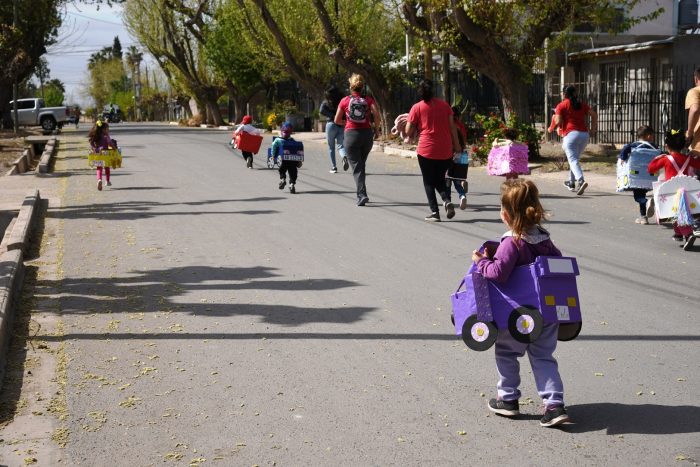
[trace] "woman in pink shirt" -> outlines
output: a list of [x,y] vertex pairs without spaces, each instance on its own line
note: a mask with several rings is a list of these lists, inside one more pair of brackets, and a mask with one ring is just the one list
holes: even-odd
[[591,117],[590,133],[595,133],[597,126],[597,115],[586,103],[579,101],[577,89],[569,84],[564,90],[564,99],[555,109],[554,123],[561,129],[563,137],[562,147],[565,152],[570,168],[570,178],[564,182],[564,186],[571,191],[575,191],[577,195],[582,195],[589,184],[584,179],[584,175],[579,160],[582,153],[589,141],[589,129],[586,123],[587,117]]
[[451,107],[448,103],[441,99],[433,97],[432,80],[423,80],[419,85],[418,94],[421,99],[418,103],[414,104],[409,113],[406,131],[410,137],[418,133],[419,139],[417,153],[425,190],[431,211],[425,220],[432,222],[440,222],[440,215],[435,191],[440,194],[446,211],[446,218],[451,219],[455,214],[454,206],[451,202],[451,190],[446,186],[445,177],[447,170],[451,167],[453,154],[462,150],[459,141]]
[[364,206],[369,200],[367,193],[365,181],[365,167],[368,156],[373,146],[373,139],[377,135],[380,124],[380,116],[373,98],[363,94],[365,86],[364,78],[358,74],[353,74],[349,80],[351,94],[343,98],[338,105],[334,121],[338,125],[344,125],[344,146],[347,159],[352,170],[356,185],[357,201],[357,206]]

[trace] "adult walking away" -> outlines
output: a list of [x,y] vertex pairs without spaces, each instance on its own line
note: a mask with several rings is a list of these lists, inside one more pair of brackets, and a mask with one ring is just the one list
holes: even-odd
[[344,125],[335,123],[334,120],[338,105],[344,96],[337,87],[333,85],[325,91],[325,99],[321,104],[319,113],[328,119],[325,129],[331,166],[330,173],[337,173],[336,156],[336,147],[342,159],[343,169],[347,172],[349,165],[345,154],[344,141]]
[[441,195],[447,218],[451,219],[455,214],[454,206],[451,201],[451,190],[446,184],[445,175],[452,165],[453,154],[463,151],[459,141],[456,126],[453,119],[453,111],[449,104],[443,100],[433,96],[432,80],[424,80],[419,83],[418,94],[421,100],[413,105],[409,113],[406,129],[408,136],[419,135],[419,141],[417,151],[418,160],[431,213],[424,220],[437,223],[441,220],[435,191]]
[[689,90],[686,96],[685,107],[688,111],[688,123],[686,135],[686,142],[689,146],[691,155],[695,157],[700,157],[700,65],[694,71],[694,81],[695,87]]
[[[589,184],[584,179],[583,172],[580,163],[580,156],[589,141],[589,133],[594,134],[597,130],[597,114],[584,102],[579,101],[577,88],[570,85],[564,89],[564,100],[555,108],[555,123],[561,130],[563,137],[562,147],[565,152],[570,168],[569,179],[563,183],[565,187],[578,195],[582,195]],[[590,130],[586,123],[588,115],[591,119]]]
[[334,119],[335,124],[342,125],[345,119],[344,142],[345,152],[355,180],[358,206],[364,206],[369,200],[367,193],[365,181],[366,175],[365,171],[366,161],[373,145],[373,138],[378,135],[378,129],[380,125],[380,116],[373,98],[363,94],[365,86],[364,78],[358,74],[353,74],[349,79],[351,94],[340,101]]

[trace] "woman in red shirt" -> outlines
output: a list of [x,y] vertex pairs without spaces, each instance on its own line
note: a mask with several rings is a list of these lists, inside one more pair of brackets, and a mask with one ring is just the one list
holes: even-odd
[[346,156],[352,170],[356,185],[357,199],[357,206],[364,206],[369,200],[366,189],[365,178],[365,171],[366,161],[373,145],[373,139],[378,133],[380,122],[380,117],[373,97],[362,95],[365,85],[364,78],[358,74],[353,74],[349,80],[351,95],[343,98],[338,105],[334,120],[336,125],[344,125],[344,145]]
[[571,191],[575,191],[577,195],[582,195],[587,187],[579,160],[582,153],[589,141],[589,129],[586,123],[587,116],[591,117],[590,133],[595,133],[597,128],[597,114],[585,103],[578,100],[578,93],[575,87],[570,85],[564,89],[564,100],[555,108],[555,122],[564,136],[562,144],[570,167],[570,179],[564,182],[564,186]]
[[433,97],[432,80],[422,80],[418,88],[418,94],[421,99],[418,103],[414,104],[409,113],[406,131],[410,138],[417,133],[419,137],[417,153],[425,190],[431,211],[425,220],[438,223],[440,219],[438,204],[435,192],[440,193],[446,212],[446,218],[451,219],[455,214],[454,206],[451,202],[451,190],[446,187],[445,176],[447,170],[451,167],[453,154],[462,150],[459,141],[451,107],[444,100]]

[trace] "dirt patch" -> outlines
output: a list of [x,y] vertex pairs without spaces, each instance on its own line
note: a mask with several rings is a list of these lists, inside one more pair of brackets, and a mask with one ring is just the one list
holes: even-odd
[[26,136],[41,135],[41,129],[20,129],[18,133],[16,134],[11,130],[0,129],[0,173],[6,173],[11,167],[13,162],[22,155],[23,150],[27,148],[24,139]]

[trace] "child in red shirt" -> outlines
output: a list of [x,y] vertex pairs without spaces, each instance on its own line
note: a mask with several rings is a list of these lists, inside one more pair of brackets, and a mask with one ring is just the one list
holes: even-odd
[[[685,136],[680,130],[670,130],[665,133],[665,148],[671,154],[662,154],[653,159],[648,166],[648,172],[653,175],[663,169],[665,173],[663,181],[668,180],[678,175],[686,175],[693,176],[696,169],[700,170],[700,159],[688,156],[681,153],[685,146],[686,140]],[[674,232],[673,239],[677,241],[682,241],[691,235],[693,230],[691,226],[679,226],[674,221],[673,226]]]

